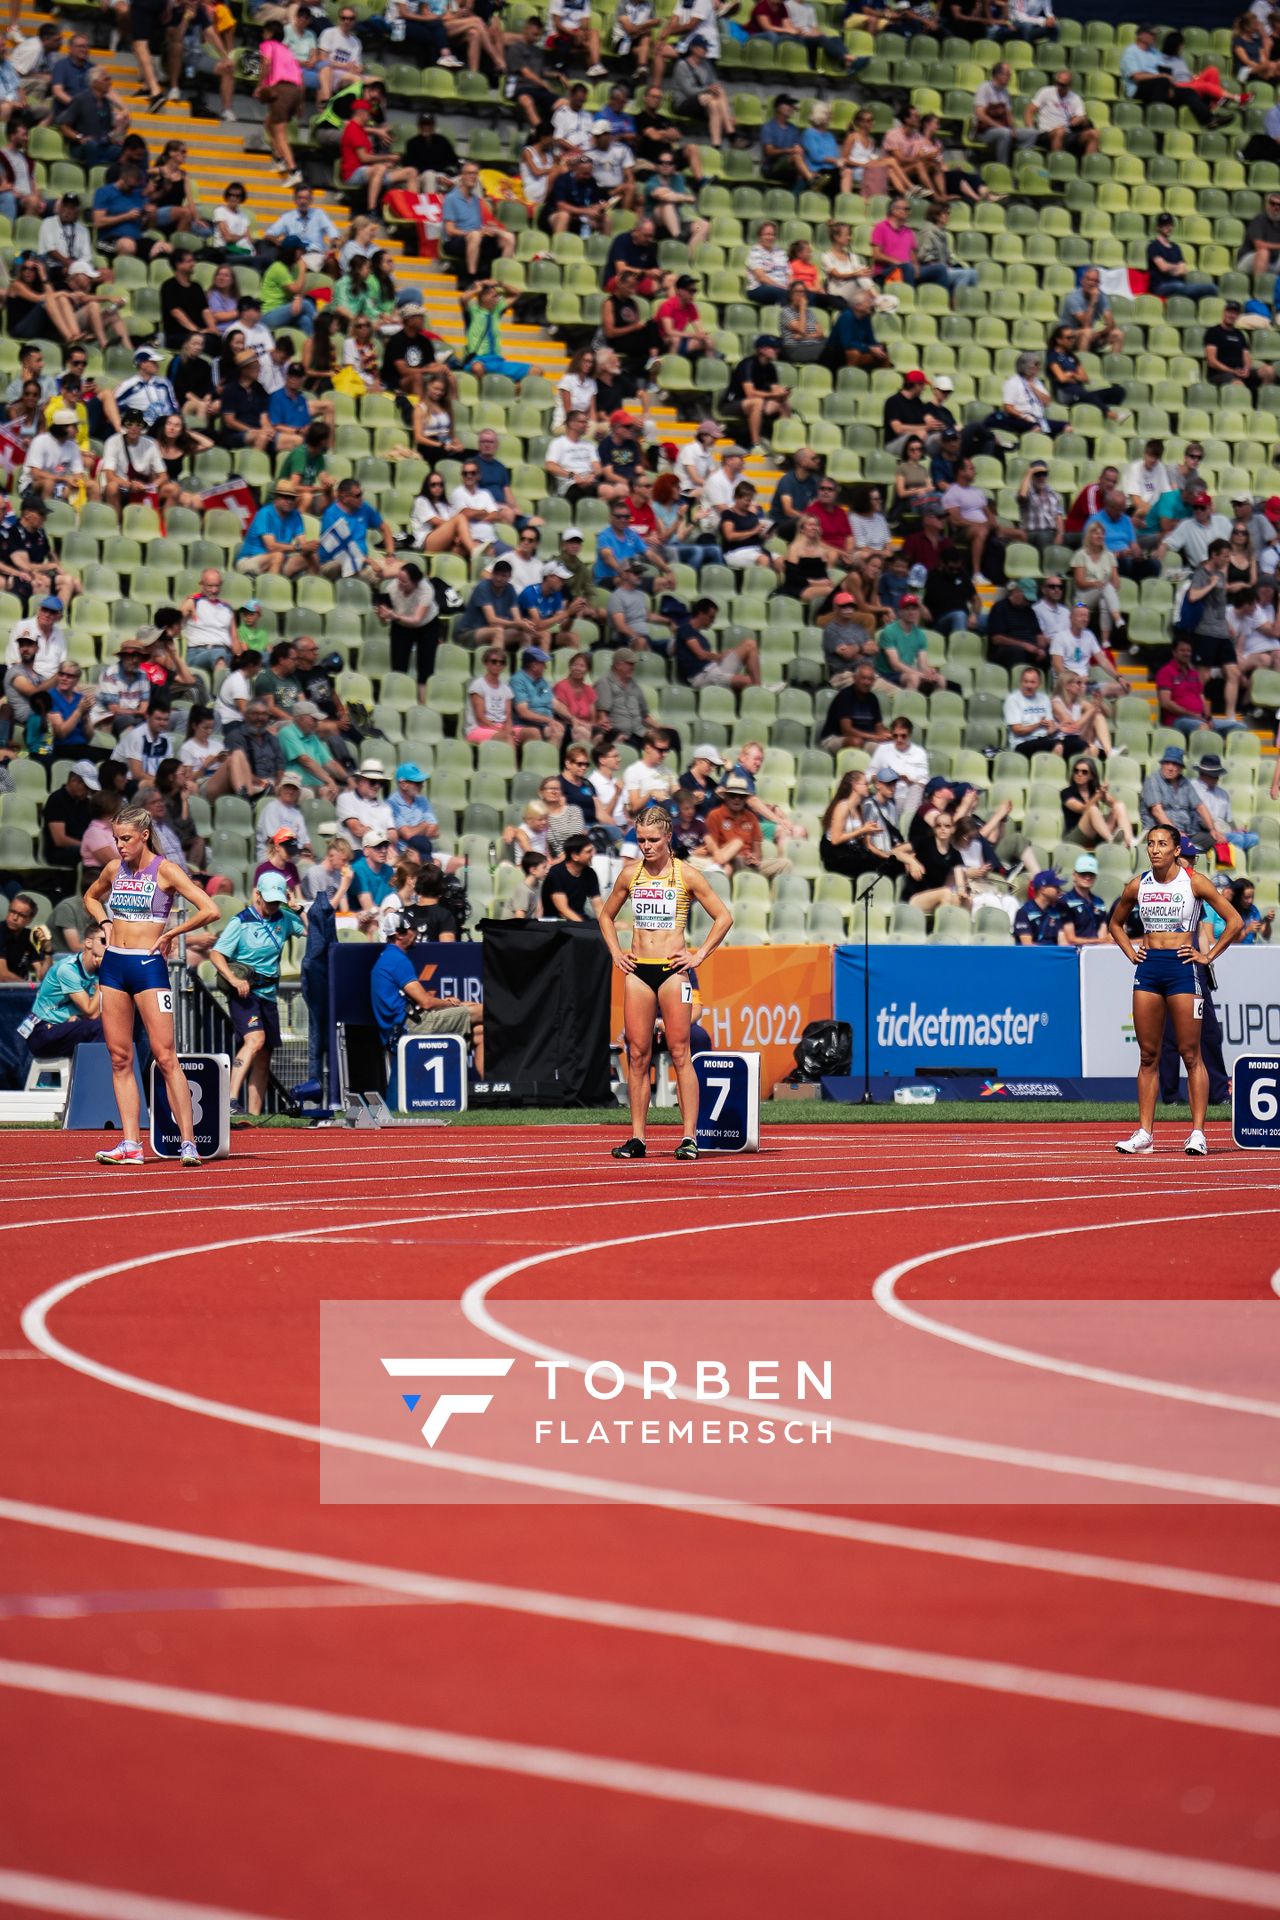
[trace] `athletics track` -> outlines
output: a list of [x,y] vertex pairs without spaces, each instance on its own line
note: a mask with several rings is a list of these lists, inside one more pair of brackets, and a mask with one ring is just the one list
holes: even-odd
[[[480,1920],[748,1920],[767,1915],[1151,1920],[1280,1910],[1280,1382],[1268,1315],[1280,1316],[1280,1169],[1211,1129],[1212,1158],[1188,1161],[1167,1125],[1156,1158],[1121,1161],[1109,1126],[768,1128],[760,1156],[677,1167],[661,1130],[649,1162],[617,1169],[604,1156],[619,1134],[584,1128],[237,1134],[233,1158],[192,1176],[98,1172],[87,1136],[5,1134],[0,1152],[0,1564],[0,1911],[141,1920],[340,1920],[446,1914]],[[706,1509],[667,1492],[642,1505],[606,1489],[579,1504],[322,1505],[319,1498],[318,1309],[322,1299],[466,1298],[473,1353],[505,1353],[521,1300],[653,1296],[860,1300],[896,1355],[866,1412],[865,1458],[972,1464],[990,1501]],[[1172,1307],[1157,1369],[1128,1316],[1133,1302]],[[1067,1300],[1097,1307],[1036,1348],[1037,1311]],[[481,1445],[461,1420],[449,1432],[456,1481]]]

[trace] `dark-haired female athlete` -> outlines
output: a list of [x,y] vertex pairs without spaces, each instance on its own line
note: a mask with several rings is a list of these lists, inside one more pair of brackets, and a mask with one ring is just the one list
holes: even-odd
[[[1132,1017],[1141,1055],[1138,1077],[1139,1125],[1133,1134],[1116,1145],[1119,1152],[1130,1155],[1150,1154],[1154,1149],[1153,1128],[1159,1081],[1159,1057],[1167,1007],[1178,1049],[1186,1068],[1192,1128],[1184,1146],[1188,1155],[1204,1156],[1208,1151],[1204,1128],[1209,1092],[1208,1076],[1201,1057],[1199,1028],[1207,985],[1203,972],[1240,933],[1242,922],[1233,905],[1202,875],[1182,864],[1180,833],[1174,828],[1157,824],[1145,836],[1150,869],[1129,881],[1113,909],[1109,931],[1135,967]],[[1206,954],[1198,960],[1195,935],[1204,902],[1223,920],[1223,931]],[[1143,931],[1137,944],[1126,933],[1125,922],[1136,904]]]
[[[684,1131],[674,1156],[680,1160],[697,1159],[696,1129],[699,1090],[688,1047],[695,970],[720,943],[733,925],[732,915],[701,875],[672,854],[672,820],[664,808],[653,804],[641,813],[637,826],[640,862],[626,864],[600,914],[598,922],[615,964],[624,974],[624,1029],[632,1138],[610,1151],[617,1159],[644,1159],[654,1025],[660,1012],[676,1081]],[[694,952],[686,948],[685,929],[690,899],[697,900],[713,921],[702,946]],[[630,953],[622,951],[614,922],[629,897],[633,906],[633,939]]]

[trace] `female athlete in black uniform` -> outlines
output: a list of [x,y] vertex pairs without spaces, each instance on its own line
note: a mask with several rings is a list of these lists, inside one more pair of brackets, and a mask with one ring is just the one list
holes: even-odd
[[[702,875],[672,854],[672,820],[664,808],[653,804],[640,815],[636,833],[642,859],[626,864],[600,914],[600,927],[615,964],[627,977],[624,988],[624,1027],[632,1139],[610,1151],[618,1159],[644,1159],[654,1024],[660,1012],[677,1085],[684,1134],[674,1154],[680,1160],[697,1159],[696,1135],[698,1084],[688,1047],[694,971],[723,940],[733,924],[733,916]],[[690,952],[684,939],[690,899],[698,901],[713,921],[701,948]],[[622,951],[615,920],[629,897],[632,903],[634,928],[631,952]]]

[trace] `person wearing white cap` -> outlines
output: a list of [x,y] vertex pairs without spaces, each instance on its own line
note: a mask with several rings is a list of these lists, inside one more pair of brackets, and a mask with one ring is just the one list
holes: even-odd
[[286,828],[297,843],[300,855],[311,857],[312,847],[308,826],[300,808],[301,778],[295,770],[286,769],[277,777],[274,795],[261,806],[256,819],[256,857],[260,861],[266,858],[269,846],[277,833]]
[[226,985],[229,1016],[240,1043],[231,1074],[231,1102],[237,1107],[247,1079],[246,1107],[251,1114],[263,1112],[272,1054],[281,1039],[276,999],[283,951],[287,941],[305,933],[304,920],[287,905],[288,883],[283,874],[273,869],[259,874],[250,904],[225,925],[208,957]]
[[607,195],[614,197],[626,210],[633,210],[635,202],[634,156],[626,143],[617,137],[610,120],[597,119],[592,126],[592,142],[588,152],[596,185]]
[[395,832],[395,818],[387,797],[391,780],[384,763],[377,756],[368,756],[360,762],[354,787],[348,788],[341,798],[338,810],[342,828],[358,848],[363,846],[369,831]]
[[135,372],[112,390],[101,393],[103,408],[115,432],[121,431],[124,411],[141,411],[148,430],[159,419],[181,411],[172,382],[158,374],[156,353],[153,348],[144,346],[137,349],[134,355]]
[[41,820],[42,832],[42,857],[49,865],[74,869],[80,864],[80,841],[95,815],[91,796],[102,790],[96,766],[91,760],[72,762],[63,785],[52,790],[43,804]]
[[83,456],[76,437],[77,418],[74,409],[59,406],[50,415],[47,429],[36,434],[29,445],[17,488],[20,493],[37,492],[47,499],[67,499],[83,488],[86,495],[94,498],[95,491],[86,474]]
[[26,637],[33,638],[37,646],[34,661],[29,663],[38,679],[46,680],[55,674],[67,657],[68,650],[66,634],[59,617],[65,611],[60,596],[49,594],[37,601],[32,616],[18,621],[12,627],[5,657],[5,666],[16,666],[21,658],[19,642]]

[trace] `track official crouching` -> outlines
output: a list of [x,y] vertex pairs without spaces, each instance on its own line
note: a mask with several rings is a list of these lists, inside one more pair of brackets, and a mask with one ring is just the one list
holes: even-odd
[[423,985],[409,955],[415,943],[433,938],[435,921],[429,908],[409,905],[387,929],[387,942],[375,963],[369,983],[375,1019],[383,1045],[391,1049],[405,1033],[459,1033],[473,1046],[476,1075],[483,1077],[483,1010],[481,1005],[438,994]]

